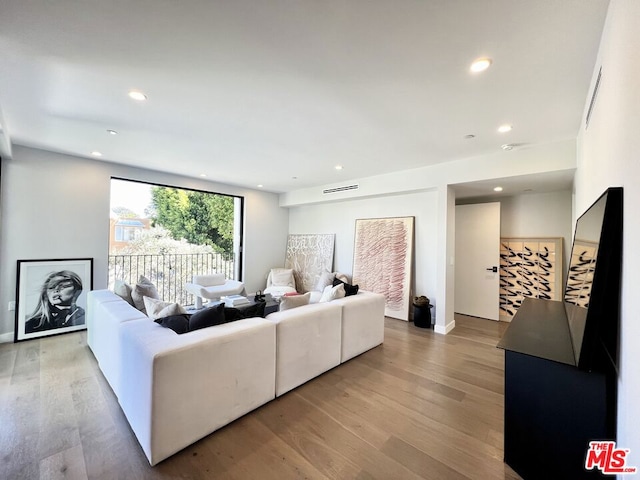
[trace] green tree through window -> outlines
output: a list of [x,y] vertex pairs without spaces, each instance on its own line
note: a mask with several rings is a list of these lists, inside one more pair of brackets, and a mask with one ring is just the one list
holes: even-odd
[[159,225],[167,229],[175,240],[185,240],[190,243],[200,245],[210,245],[216,252],[227,253],[233,253],[234,203],[233,197],[202,192],[155,186],[151,188],[152,204],[149,213],[154,226]]

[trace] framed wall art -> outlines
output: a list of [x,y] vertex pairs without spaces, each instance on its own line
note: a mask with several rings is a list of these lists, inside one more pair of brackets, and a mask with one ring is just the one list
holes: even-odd
[[325,272],[332,272],[333,268],[334,246],[335,234],[290,234],[288,236],[285,263],[285,268],[289,268],[293,269],[297,288],[299,293],[304,293],[314,290],[320,275]]
[[563,287],[562,277],[563,267],[563,237],[541,238],[536,237],[526,238],[513,238],[502,237],[500,241],[500,316],[502,320],[509,321],[515,314],[525,298],[538,298],[550,300],[561,300]]
[[353,273],[352,284],[358,284],[361,289],[383,294],[386,299],[385,315],[390,317],[408,321],[411,295],[414,225],[414,217],[393,217],[389,218],[356,219]]
[[85,317],[87,292],[93,288],[93,258],[81,258],[79,259],[30,260],[17,260],[17,273],[16,314],[14,340],[15,342],[86,329]]

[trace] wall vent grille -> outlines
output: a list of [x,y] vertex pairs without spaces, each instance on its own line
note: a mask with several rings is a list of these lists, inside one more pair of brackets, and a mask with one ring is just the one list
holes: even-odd
[[359,186],[358,184],[352,184],[354,185],[350,185],[332,188],[322,190],[323,194],[330,194],[347,191],[352,190],[356,190],[360,187]]
[[588,128],[590,118],[594,108],[598,92],[601,80],[602,72],[602,68],[601,66],[594,87],[589,106],[586,116],[585,123],[585,129]]

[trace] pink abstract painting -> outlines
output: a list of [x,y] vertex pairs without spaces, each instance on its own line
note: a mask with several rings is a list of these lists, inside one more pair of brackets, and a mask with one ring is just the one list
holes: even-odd
[[356,220],[353,273],[353,284],[358,284],[361,289],[383,294],[386,298],[386,308],[385,315],[394,318],[409,320],[409,305],[411,297],[411,291],[414,217],[396,217],[394,218],[362,219]]

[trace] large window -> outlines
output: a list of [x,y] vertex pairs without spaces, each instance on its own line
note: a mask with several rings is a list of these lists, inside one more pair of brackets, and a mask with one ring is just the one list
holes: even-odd
[[184,284],[191,281],[194,274],[224,273],[227,278],[241,280],[241,269],[243,198],[214,193],[112,178],[109,250],[109,286],[113,287],[115,280],[122,280],[134,285],[142,274],[155,283],[163,300],[177,302],[184,305],[192,303],[193,299],[184,289]]

